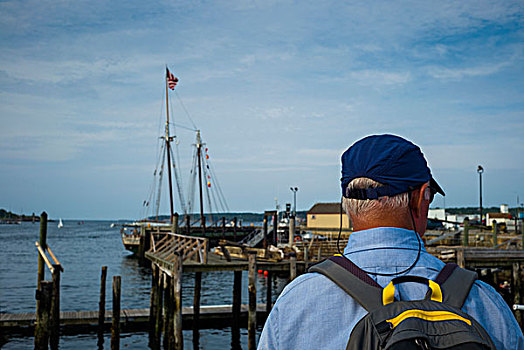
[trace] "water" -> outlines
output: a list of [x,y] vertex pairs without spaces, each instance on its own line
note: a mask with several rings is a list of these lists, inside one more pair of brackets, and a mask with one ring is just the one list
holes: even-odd
[[[80,225],[75,221],[64,221],[64,227],[59,230],[53,221],[48,224],[47,243],[64,268],[61,278],[61,311],[98,310],[101,266],[108,266],[106,297],[106,309],[111,310],[111,292],[112,276],[121,275],[122,281],[121,308],[149,308],[151,276],[149,268],[139,267],[136,259],[124,249],[120,239],[119,228],[110,228],[111,221],[86,221]],[[0,262],[0,313],[11,313],[34,312],[36,307],[35,294],[38,257],[35,242],[39,240],[39,224],[23,223],[19,225],[0,225]],[[232,298],[233,272],[202,273],[201,305],[231,304]],[[198,349],[247,349],[247,330],[241,329],[239,342],[232,336],[231,329],[201,329],[198,344]],[[97,334],[83,334],[74,336],[61,336],[60,349],[97,349]],[[148,337],[146,332],[122,333],[121,349],[147,349]],[[183,276],[182,291],[183,306],[192,306],[194,275],[186,272]],[[9,336],[8,341],[1,349],[24,349],[32,348],[34,339],[30,337]],[[267,279],[262,275],[257,275],[257,302],[261,303],[265,302]],[[186,349],[193,349],[193,331],[184,331],[184,343]],[[248,303],[247,284],[247,272],[243,272],[242,303]],[[272,294],[277,296],[285,284],[285,280],[276,278],[273,287],[276,291]],[[109,347],[109,335],[106,335],[105,347]],[[52,279],[46,267],[46,280]]]

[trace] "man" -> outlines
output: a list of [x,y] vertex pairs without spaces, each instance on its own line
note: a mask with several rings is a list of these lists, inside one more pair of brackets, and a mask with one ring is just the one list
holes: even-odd
[[[402,275],[416,275],[433,280],[445,264],[427,253],[420,239],[426,230],[428,209],[435,193],[445,194],[433,178],[419,147],[400,137],[392,135],[376,135],[367,137],[355,143],[342,156],[342,183],[343,207],[353,222],[353,230],[343,254],[363,270],[383,288],[394,278]],[[258,349],[345,349],[351,332],[357,322],[368,312],[333,282],[323,275],[316,273],[307,273],[297,278],[283,290],[267,320],[260,338]],[[524,350],[524,337],[512,313],[500,295],[487,284],[476,280],[462,309],[478,321],[488,333],[497,349],[511,349]],[[404,301],[423,299],[428,287],[414,282],[397,285],[397,291]]]

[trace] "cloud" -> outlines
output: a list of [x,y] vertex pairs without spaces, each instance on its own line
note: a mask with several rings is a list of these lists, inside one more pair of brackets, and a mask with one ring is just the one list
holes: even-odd
[[375,70],[363,70],[361,71],[355,71],[350,73],[350,77],[355,80],[361,85],[378,87],[383,86],[402,85],[408,83],[411,79],[411,74],[408,72],[391,72]]
[[491,75],[497,73],[512,64],[509,62],[501,62],[503,63],[484,65],[474,67],[456,68],[430,67],[428,70],[429,75],[437,79],[444,80],[461,80],[468,77],[475,77],[486,76]]

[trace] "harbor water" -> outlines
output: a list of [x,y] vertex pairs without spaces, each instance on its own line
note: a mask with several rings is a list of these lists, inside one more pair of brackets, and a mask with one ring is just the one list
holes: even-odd
[[[64,268],[61,279],[61,311],[98,310],[101,268],[107,265],[106,310],[111,310],[111,290],[112,276],[121,276],[122,282],[121,309],[149,308],[150,298],[151,274],[149,268],[140,267],[137,260],[122,246],[119,226],[111,228],[111,221],[66,221],[63,228],[58,228],[56,222],[49,222],[47,236],[48,244]],[[39,223],[25,222],[19,225],[0,225],[0,260],[0,313],[14,313],[35,312],[36,307],[35,292],[37,280],[37,263],[38,257],[35,243],[39,238]],[[241,329],[239,338],[233,336],[230,327],[220,329],[201,329],[199,339],[193,339],[193,332],[184,330],[184,349],[247,349],[247,329]],[[233,279],[233,272],[202,273],[201,305],[220,305],[232,303]],[[73,336],[69,335],[60,337],[60,349],[97,349],[97,334],[81,334]],[[121,349],[148,349],[148,332],[134,332],[121,334]],[[33,345],[33,337],[8,335],[6,344],[0,345],[1,349],[30,349]],[[183,274],[182,297],[183,306],[192,306],[194,277],[192,273]],[[262,274],[257,274],[257,303],[265,303],[267,280]],[[286,279],[275,278],[273,282],[273,296],[278,295],[285,285]],[[248,304],[247,282],[247,270],[243,275],[242,303]],[[110,348],[110,334],[106,334],[105,348]],[[51,280],[50,272],[46,270],[46,279]],[[257,339],[263,326],[259,324]]]

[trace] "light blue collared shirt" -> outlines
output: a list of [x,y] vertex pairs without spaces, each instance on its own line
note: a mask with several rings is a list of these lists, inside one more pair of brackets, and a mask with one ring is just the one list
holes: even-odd
[[[346,293],[326,277],[317,273],[307,273],[298,277],[284,289],[275,304],[266,322],[258,344],[258,350],[317,349],[345,349],[351,332],[358,321],[368,313]],[[404,229],[383,227],[352,233],[343,253],[358,266],[367,271],[385,273],[399,272],[409,267],[416,260],[419,244],[414,232]],[[524,337],[511,311],[500,295],[490,286],[480,281],[476,281],[462,309],[477,320],[489,334],[497,349],[524,350]],[[428,253],[422,244],[421,254],[416,266],[405,274],[422,276],[433,280],[445,264]],[[397,285],[397,296],[401,295],[402,300],[412,300],[423,299],[428,287],[414,282]],[[387,285],[393,277],[369,275],[383,287]]]

